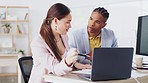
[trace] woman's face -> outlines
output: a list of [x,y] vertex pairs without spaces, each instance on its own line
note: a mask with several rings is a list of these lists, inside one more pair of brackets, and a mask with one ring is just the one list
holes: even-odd
[[70,23],[72,19],[72,18],[71,14],[68,14],[68,15],[60,20],[58,20],[57,25],[57,32],[62,35],[65,35],[68,31],[71,26],[71,23]]

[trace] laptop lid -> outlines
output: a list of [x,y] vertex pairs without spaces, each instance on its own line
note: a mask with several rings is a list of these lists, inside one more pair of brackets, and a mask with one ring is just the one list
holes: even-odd
[[127,48],[94,48],[93,54],[92,67],[91,76],[90,76],[92,81],[96,81],[111,80],[123,79],[130,78],[131,76],[132,63],[133,53],[133,48],[129,48],[131,47]]

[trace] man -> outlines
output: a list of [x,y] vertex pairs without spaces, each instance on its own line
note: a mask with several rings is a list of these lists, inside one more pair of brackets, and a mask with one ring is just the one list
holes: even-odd
[[[90,60],[92,59],[92,54],[93,48],[98,47],[96,48],[107,47],[117,47],[117,39],[116,39],[113,31],[108,29],[104,28],[105,27],[107,23],[106,22],[109,17],[109,14],[107,10],[102,7],[97,7],[99,8],[95,8],[92,13],[88,21],[88,23],[87,27],[81,28],[74,30],[73,30],[68,34],[69,38],[69,44],[71,48],[77,48],[79,54],[86,54],[88,55]],[[86,59],[86,57],[82,56],[78,56],[78,61],[81,63],[86,64],[91,62]]]

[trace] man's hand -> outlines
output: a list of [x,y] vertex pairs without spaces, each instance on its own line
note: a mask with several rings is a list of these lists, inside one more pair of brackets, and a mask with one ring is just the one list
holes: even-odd
[[82,64],[77,62],[73,65],[78,69],[91,69],[93,67],[89,64]]

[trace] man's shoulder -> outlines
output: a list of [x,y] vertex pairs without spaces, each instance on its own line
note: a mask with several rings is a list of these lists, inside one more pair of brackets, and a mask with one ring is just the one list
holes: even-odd
[[102,31],[108,33],[113,33],[113,30],[105,28],[103,28]]
[[85,31],[86,27],[82,27],[78,28],[70,28],[72,29],[68,32],[75,33],[81,33]]

